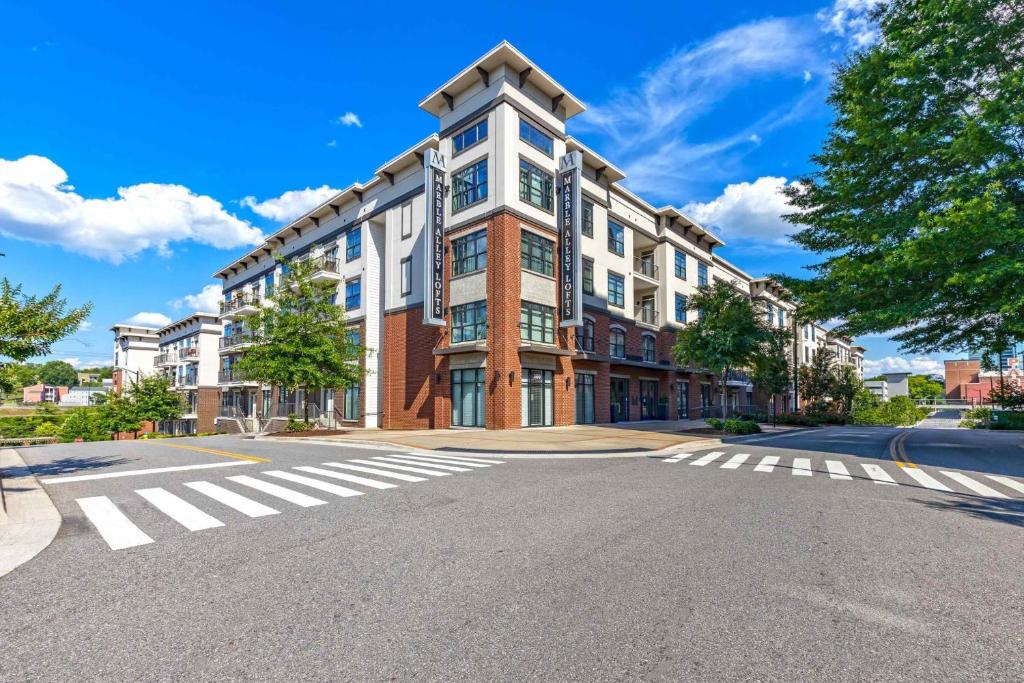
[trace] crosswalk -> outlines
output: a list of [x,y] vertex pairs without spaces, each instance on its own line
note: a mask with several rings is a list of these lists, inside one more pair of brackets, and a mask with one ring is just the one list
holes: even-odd
[[865,462],[854,465],[840,460],[826,459],[816,468],[815,458],[797,457],[786,463],[779,455],[767,455],[757,458],[745,452],[730,454],[724,451],[713,451],[700,454],[681,452],[663,458],[660,462],[668,464],[687,463],[692,466],[703,467],[714,465],[723,470],[738,470],[746,466],[754,472],[765,473],[788,470],[791,475],[801,477],[812,477],[816,474],[826,475],[830,480],[847,481],[859,479],[890,486],[898,485],[919,487],[941,492],[962,493],[994,499],[1024,498],[1024,482],[1002,475],[971,475],[949,470],[939,470],[934,474],[916,466],[905,466],[892,463],[892,468],[888,470],[880,464]]
[[[228,509],[251,519],[281,514],[281,502],[304,508],[327,505],[331,498],[353,498],[374,491],[393,489],[407,483],[425,482],[433,478],[468,472],[503,464],[502,460],[451,455],[392,454],[338,462],[334,461],[293,467],[288,470],[267,470],[251,475],[225,476],[222,482],[196,481],[182,483],[184,490],[176,492],[160,487],[136,489],[133,493],[146,502],[147,506],[191,533],[227,526],[218,516]],[[154,543],[153,537],[128,516],[116,503],[105,495],[75,499],[79,508],[111,549],[118,550]],[[177,493],[190,494],[192,501],[188,500]]]

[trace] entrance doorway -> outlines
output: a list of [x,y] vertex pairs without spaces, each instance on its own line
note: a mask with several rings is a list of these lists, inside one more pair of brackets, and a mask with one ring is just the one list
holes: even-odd
[[595,422],[595,395],[594,376],[590,374],[586,374],[576,373],[575,381],[576,424],[591,424]]
[[523,411],[522,422],[523,426],[551,426],[553,422],[553,371],[545,370],[528,369],[524,368],[522,372],[522,399]]
[[614,422],[624,421],[629,419],[629,380],[626,378],[611,377],[610,385],[611,421]]
[[641,419],[657,419],[656,409],[658,401],[658,380],[640,380],[640,399]]
[[688,394],[688,382],[684,381],[676,381],[677,415],[677,419],[689,419]]
[[451,374],[452,394],[452,416],[451,423],[453,427],[484,427],[484,369],[453,370]]

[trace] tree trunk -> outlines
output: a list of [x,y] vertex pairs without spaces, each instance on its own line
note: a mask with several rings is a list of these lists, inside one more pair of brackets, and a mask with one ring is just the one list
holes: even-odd
[[772,408],[772,421],[773,427],[776,426],[776,417],[777,413],[776,400],[776,394],[772,392],[771,396]]
[[729,368],[724,368],[721,377],[720,394],[721,398],[722,420],[726,419],[727,384]]

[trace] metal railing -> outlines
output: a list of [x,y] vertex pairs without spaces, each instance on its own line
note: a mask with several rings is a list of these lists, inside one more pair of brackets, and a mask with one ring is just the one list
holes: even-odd
[[633,268],[634,272],[652,279],[658,279],[659,275],[659,267],[649,258],[639,257],[635,257]]
[[320,257],[312,258],[310,261],[314,273],[318,272],[339,273],[340,263],[337,259],[322,256]]
[[254,335],[245,333],[239,334],[237,333],[230,336],[224,336],[220,338],[219,347],[222,349],[227,349],[251,343],[254,341]]
[[157,355],[154,359],[154,368],[164,364],[177,362],[178,357],[176,351],[168,351]]
[[248,306],[258,306],[259,298],[255,292],[248,293],[238,294],[229,300],[220,302],[220,313],[226,313]]
[[659,324],[659,312],[655,309],[649,306],[640,305],[636,307],[634,311],[634,316],[637,322],[649,325],[656,326]]
[[178,356],[179,360],[187,360],[198,359],[199,353],[198,347],[192,346],[194,347],[188,347],[182,348],[178,350]]
[[222,370],[218,372],[218,379],[219,383],[223,383],[244,382],[248,381],[243,372],[237,369],[231,369],[227,370]]

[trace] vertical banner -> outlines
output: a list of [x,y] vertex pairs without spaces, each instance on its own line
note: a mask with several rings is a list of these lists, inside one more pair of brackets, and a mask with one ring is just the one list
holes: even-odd
[[582,276],[581,243],[582,211],[581,187],[582,155],[578,150],[560,157],[558,170],[559,202],[558,216],[560,273],[559,287],[560,293],[560,327],[582,326]]
[[423,321],[425,325],[445,326],[444,307],[444,203],[446,164],[445,157],[437,150],[427,150],[424,160],[425,182],[425,218],[424,243],[425,247],[424,260],[425,285],[424,290],[424,316]]

